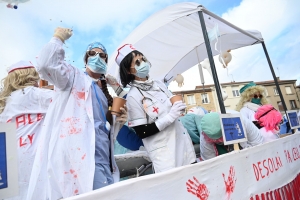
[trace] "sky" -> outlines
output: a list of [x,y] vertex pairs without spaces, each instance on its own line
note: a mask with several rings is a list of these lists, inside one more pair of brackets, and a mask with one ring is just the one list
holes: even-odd
[[[124,39],[141,23],[151,15],[171,5],[186,1],[173,0],[62,0],[32,0],[18,5],[18,9],[6,9],[6,3],[0,3],[0,80],[7,75],[6,69],[12,64],[22,60],[29,60],[36,64],[35,58],[43,46],[50,40],[56,27],[67,27],[73,29],[73,36],[65,44],[66,60],[76,67],[83,69],[84,65],[82,58],[88,44],[94,41],[101,41],[107,49],[109,55],[113,53],[121,44]],[[297,80],[297,85],[300,85],[300,19],[300,0],[191,0],[187,1],[201,4],[210,11],[239,27],[245,29],[259,30],[262,34],[276,74],[282,80]],[[220,82],[243,81],[262,81],[271,80],[272,76],[261,44],[230,51],[233,59],[225,70],[215,57],[215,61]],[[201,84],[198,68],[193,67],[182,74],[185,79],[183,87],[178,87],[176,82],[171,82],[169,89],[173,91],[188,90],[193,90],[196,86]],[[205,84],[212,84],[213,81],[208,72],[204,70]],[[186,78],[191,76],[196,78],[190,79]]]

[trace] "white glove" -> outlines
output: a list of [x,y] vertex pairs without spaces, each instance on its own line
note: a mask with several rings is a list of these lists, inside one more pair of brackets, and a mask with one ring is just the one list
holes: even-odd
[[72,30],[67,28],[57,27],[55,30],[54,35],[52,36],[59,38],[62,42],[66,42],[64,41],[68,39],[72,36]]
[[113,89],[117,95],[117,96],[122,97],[124,97],[127,93],[127,92],[123,90],[123,89],[117,81],[116,78],[108,74],[106,76],[106,80],[107,82]]
[[128,106],[124,105],[124,109],[122,106],[120,109],[122,113],[121,115],[116,117],[116,122],[118,122],[122,126],[126,123],[127,119],[127,107]]
[[186,104],[181,101],[176,101],[178,102],[175,102],[171,108],[171,109],[167,115],[155,121],[155,123],[158,129],[161,131],[171,124],[172,123],[179,117],[181,116],[182,112],[186,107]]

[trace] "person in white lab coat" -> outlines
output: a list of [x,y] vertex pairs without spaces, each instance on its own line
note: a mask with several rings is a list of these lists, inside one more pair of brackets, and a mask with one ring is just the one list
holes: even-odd
[[52,39],[44,46],[39,55],[37,61],[37,70],[41,77],[54,85],[55,94],[51,105],[47,113],[44,124],[44,137],[38,149],[31,177],[27,199],[59,199],[85,193],[110,184],[119,180],[119,172],[113,154],[113,143],[120,126],[127,120],[126,110],[122,108],[123,114],[115,120],[121,123],[116,123],[108,124],[106,116],[109,98],[105,96],[100,87],[103,87],[100,80],[105,79],[103,75],[106,71],[107,54],[104,46],[97,42],[89,45],[84,59],[86,63],[86,70],[85,72],[65,62],[63,44],[72,34],[72,30],[63,28],[57,28]]
[[17,200],[26,199],[29,182],[31,174],[32,167],[36,153],[37,146],[42,134],[42,125],[53,94],[52,90],[38,88],[39,75],[31,62],[25,61],[20,61],[8,67],[8,74],[2,81],[2,89],[0,93],[0,123],[15,123],[17,140],[15,144],[9,144],[16,147],[18,151],[18,171],[19,191],[19,195],[11,198]]
[[255,114],[255,118],[261,126],[260,131],[263,137],[264,137],[264,141],[267,142],[278,139],[279,138],[280,126],[280,125],[283,121],[282,117],[280,112],[275,109],[272,105],[266,104],[268,105],[264,105],[258,108],[257,112]]
[[133,45],[127,44],[119,48],[116,60],[117,63],[120,67],[120,76],[123,87],[130,85],[131,87],[127,95],[128,119],[128,125],[133,128],[139,137],[143,139],[144,145],[154,166],[155,173],[162,172],[176,167],[190,164],[196,161],[194,149],[189,135],[180,122],[178,118],[181,114],[181,110],[186,108],[186,105],[181,101],[177,101],[172,105],[170,101],[172,94],[167,88],[164,83],[160,81],[149,79],[150,62],[145,57],[142,53],[134,49]]
[[240,93],[241,97],[240,100],[237,105],[236,110],[240,112],[243,117],[248,119],[254,122],[256,121],[254,115],[258,108],[262,105],[268,104],[268,100],[266,98],[265,92],[265,88],[261,86],[256,85],[254,82],[251,82],[246,85],[240,89]]

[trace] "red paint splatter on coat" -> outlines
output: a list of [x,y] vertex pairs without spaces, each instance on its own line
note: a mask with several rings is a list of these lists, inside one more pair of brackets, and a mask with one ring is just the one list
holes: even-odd
[[86,155],[85,153],[82,157],[82,160],[84,160],[86,156]]
[[75,170],[71,169],[70,168],[70,172],[71,174],[75,173]]
[[193,180],[190,179],[186,182],[187,190],[190,194],[191,193],[199,198],[199,200],[207,200],[209,196],[209,191],[205,184],[201,184],[197,179],[196,177],[193,177]]
[[84,101],[85,97],[85,92],[77,92],[77,96],[79,99],[83,99]]
[[80,121],[80,119],[75,117],[70,117],[62,120],[61,121],[66,123],[66,125],[63,125],[65,129],[65,126],[68,130],[68,134],[76,134],[81,133],[82,130],[80,126],[81,126]]

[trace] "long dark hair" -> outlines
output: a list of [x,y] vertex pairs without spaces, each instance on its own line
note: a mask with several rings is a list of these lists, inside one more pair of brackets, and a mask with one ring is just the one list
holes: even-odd
[[123,86],[124,87],[125,87],[136,78],[135,77],[133,74],[127,72],[131,72],[130,71],[131,64],[134,57],[134,55],[143,55],[142,53],[136,50],[134,50],[126,56],[124,58],[121,62],[120,65],[120,76],[121,82]]
[[[105,76],[103,75],[104,78],[102,79],[101,80],[102,90],[107,99],[108,103],[108,107],[111,107],[113,103],[113,99],[109,92],[107,87],[107,83],[105,79]],[[108,110],[106,114],[106,119],[111,125],[113,120],[110,110]]]

